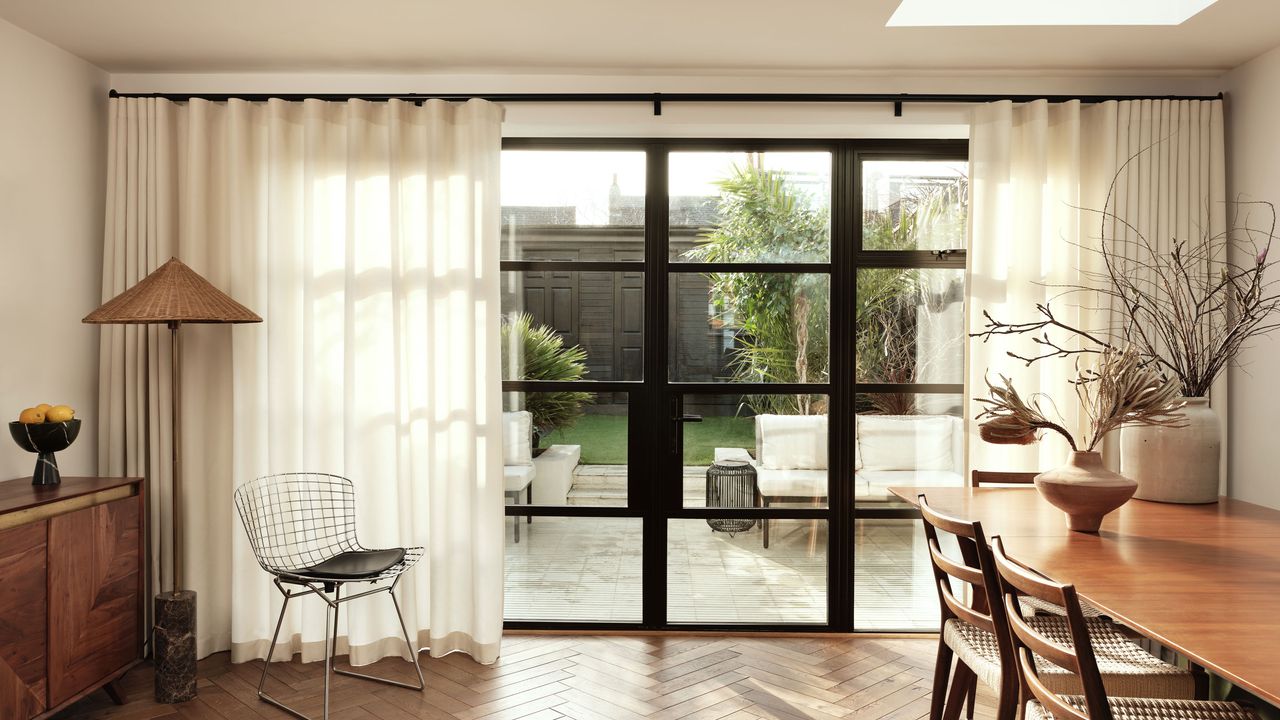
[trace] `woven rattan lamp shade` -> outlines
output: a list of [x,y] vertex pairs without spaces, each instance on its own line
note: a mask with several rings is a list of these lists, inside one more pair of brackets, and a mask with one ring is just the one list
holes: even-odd
[[261,323],[262,318],[225,294],[176,258],[172,258],[134,286],[106,303],[83,319],[84,323],[101,324],[196,323]]

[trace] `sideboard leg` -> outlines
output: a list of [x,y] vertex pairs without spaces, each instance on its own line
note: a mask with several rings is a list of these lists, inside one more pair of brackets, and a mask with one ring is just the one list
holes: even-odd
[[119,680],[115,680],[104,685],[103,688],[115,705],[124,706],[127,702],[127,695],[123,689],[119,684]]

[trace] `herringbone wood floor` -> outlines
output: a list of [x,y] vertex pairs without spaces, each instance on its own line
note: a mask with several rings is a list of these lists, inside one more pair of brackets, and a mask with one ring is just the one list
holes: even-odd
[[[936,640],[929,639],[552,636],[507,636],[499,663],[484,667],[459,654],[436,660],[422,655],[428,689],[421,693],[335,676],[330,717],[337,720],[624,720],[655,717],[667,720],[713,720],[875,718],[910,720],[927,717]],[[58,720],[93,718],[124,720],[163,718],[199,720],[254,720],[290,717],[255,698],[261,663],[231,664],[225,652],[201,662],[198,699],[179,706],[159,706],[152,701],[150,667],[135,669],[122,683],[131,701],[116,707],[102,694],[94,695],[58,716]],[[268,691],[315,718],[320,713],[321,665],[293,663],[273,663]],[[410,680],[410,665],[392,658],[364,668],[369,672]],[[979,694],[979,716],[991,716],[990,698]]]

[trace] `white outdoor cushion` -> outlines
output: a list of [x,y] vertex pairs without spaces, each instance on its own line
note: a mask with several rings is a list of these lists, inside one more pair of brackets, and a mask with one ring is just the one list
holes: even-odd
[[855,473],[855,497],[859,499],[887,499],[891,495],[887,490],[891,487],[963,487],[963,475],[957,472],[932,470],[916,471],[874,471],[862,470]]
[[504,465],[532,465],[532,415],[527,411],[503,412],[503,459]]
[[826,470],[812,470],[798,469],[780,470],[757,468],[757,484],[762,495],[770,497],[786,496],[797,497],[826,497],[828,493],[828,474]]
[[828,466],[828,427],[826,415],[785,415],[764,414],[755,416],[757,459],[761,468],[780,470],[798,469],[807,470],[826,470]]
[[940,470],[951,471],[956,467],[952,455],[952,429],[956,421],[948,416],[903,416],[857,415],[857,439],[862,471]]
[[523,491],[531,482],[534,478],[537,470],[533,464],[528,465],[505,465],[503,471],[505,492],[516,492]]

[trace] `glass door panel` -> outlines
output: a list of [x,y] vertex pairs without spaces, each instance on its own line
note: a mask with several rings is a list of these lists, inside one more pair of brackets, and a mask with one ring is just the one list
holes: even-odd
[[822,263],[830,261],[831,231],[832,153],[777,151],[761,152],[672,152],[669,157],[669,210],[670,238],[669,257],[671,262],[762,263]]
[[827,522],[822,520],[771,520],[773,537],[768,548],[762,546],[760,532],[733,533],[718,531],[712,524],[728,520],[678,519],[668,522],[667,573],[667,618],[670,623],[765,625],[794,624],[819,625],[827,623],[828,549]]

